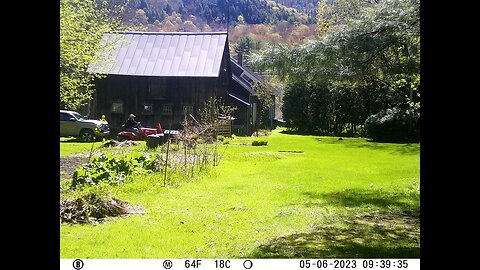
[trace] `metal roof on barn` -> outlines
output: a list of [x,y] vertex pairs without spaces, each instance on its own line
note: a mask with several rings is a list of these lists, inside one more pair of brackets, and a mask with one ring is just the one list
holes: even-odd
[[219,77],[220,68],[227,39],[227,32],[117,32],[104,34],[100,44],[102,48],[96,55],[97,62],[91,64],[87,71],[92,73],[139,76],[178,77]]
[[256,96],[256,92],[253,88],[253,84],[254,82],[258,82],[262,80],[256,73],[244,66],[239,64],[238,63],[235,59],[231,59],[232,78],[251,94]]

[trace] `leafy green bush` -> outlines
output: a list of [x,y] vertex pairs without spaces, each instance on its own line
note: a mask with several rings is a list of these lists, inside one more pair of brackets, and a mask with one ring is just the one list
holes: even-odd
[[221,144],[230,144],[231,138],[223,136],[224,135],[219,135],[218,137],[217,135],[217,140],[221,142],[223,143]]
[[367,137],[377,141],[396,141],[419,140],[419,113],[409,113],[395,106],[394,108],[381,111],[368,117],[365,122],[365,126]]
[[90,162],[77,169],[74,174],[71,187],[74,189],[79,185],[83,185],[96,184],[101,181],[105,181],[116,184],[123,183],[128,176],[154,171],[156,171],[157,165],[157,155],[143,155],[142,153],[134,152],[130,154],[117,155],[117,156],[107,152],[108,153],[103,153],[99,156],[94,156]]
[[252,142],[252,146],[260,146],[267,145],[268,143],[268,141],[259,141],[255,140]]

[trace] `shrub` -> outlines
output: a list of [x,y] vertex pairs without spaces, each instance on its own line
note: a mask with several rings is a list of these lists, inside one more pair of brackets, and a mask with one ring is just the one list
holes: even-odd
[[218,137],[217,135],[217,140],[219,141],[223,144],[230,144],[231,138],[223,136],[224,135],[219,135]]
[[367,137],[377,141],[397,141],[418,140],[419,136],[418,132],[419,126],[419,113],[414,113],[408,114],[403,110],[395,106],[394,108],[381,111],[368,117],[365,122],[365,126]]
[[268,141],[259,141],[255,140],[252,142],[252,146],[260,146],[267,145],[268,143]]

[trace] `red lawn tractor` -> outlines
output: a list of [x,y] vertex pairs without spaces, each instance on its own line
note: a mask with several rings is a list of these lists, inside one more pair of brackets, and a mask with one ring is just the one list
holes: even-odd
[[144,127],[143,128],[139,122],[136,129],[132,130],[124,130],[118,133],[117,137],[119,141],[131,140],[134,141],[146,141],[148,147],[154,148],[163,143],[164,135],[164,131],[162,128],[160,123],[157,123],[155,128]]

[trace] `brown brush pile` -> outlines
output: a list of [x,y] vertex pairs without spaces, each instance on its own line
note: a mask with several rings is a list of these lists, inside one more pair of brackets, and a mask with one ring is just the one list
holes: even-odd
[[127,202],[112,197],[108,195],[100,196],[94,193],[90,193],[82,197],[74,199],[65,199],[60,202],[60,221],[63,223],[77,224],[75,223],[95,223],[104,221],[108,217],[122,216],[129,214],[143,214],[145,213],[141,208],[132,206]]

